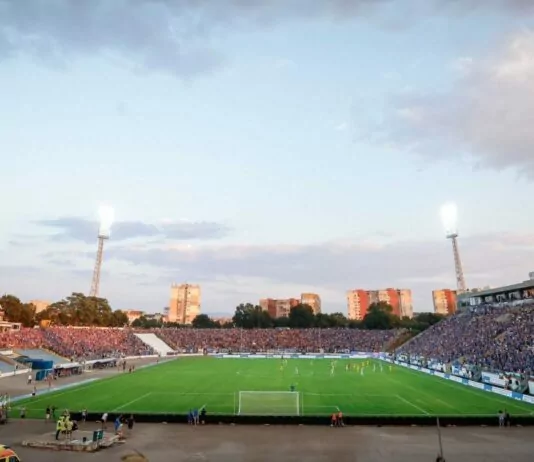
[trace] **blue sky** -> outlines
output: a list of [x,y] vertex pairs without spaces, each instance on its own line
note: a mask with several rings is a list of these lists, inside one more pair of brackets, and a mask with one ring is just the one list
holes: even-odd
[[269,296],[282,299],[310,290],[321,294],[325,311],[345,311],[346,289],[398,287],[413,289],[415,311],[431,310],[431,289],[455,286],[452,256],[439,219],[439,206],[450,199],[458,203],[462,254],[468,287],[514,283],[527,277],[534,245],[530,199],[534,191],[534,131],[531,127],[534,102],[534,7],[527,0],[435,0],[429,1],[355,0],[246,2],[223,0],[219,2],[148,0],[80,3],[68,0],[15,2],[0,0],[0,198],[0,292],[13,293],[24,299],[58,300],[73,291],[89,291],[96,247],[97,209],[102,202],[115,206],[117,222],[106,248],[101,290],[115,308],[157,311],[167,305],[171,282],[201,283],[205,313],[231,313],[237,304]]

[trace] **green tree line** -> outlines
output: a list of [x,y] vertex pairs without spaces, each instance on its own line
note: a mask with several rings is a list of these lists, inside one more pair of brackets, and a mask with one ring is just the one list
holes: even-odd
[[25,327],[33,327],[43,321],[50,321],[50,325],[67,326],[89,326],[112,327],[121,327],[128,324],[128,319],[125,313],[120,310],[113,311],[106,299],[97,297],[88,297],[80,293],[74,293],[62,300],[51,304],[43,311],[36,313],[36,307],[30,303],[22,303],[20,299],[13,295],[3,295],[0,299],[0,305],[3,310],[5,320],[11,322],[19,322]]
[[[341,313],[321,313],[315,314],[310,306],[303,304],[292,307],[287,317],[273,318],[259,306],[248,303],[237,305],[232,321],[222,324],[205,314],[198,315],[192,322],[192,328],[242,328],[246,329],[285,328],[346,328],[379,329],[405,328],[414,333],[422,331],[441,320],[442,316],[431,313],[418,313],[412,318],[394,316],[392,306],[382,302],[371,305],[362,321],[349,320]],[[14,295],[3,295],[0,300],[5,320],[12,322],[19,322],[26,327],[32,327],[46,320],[52,325],[63,326],[82,326],[121,327],[128,324],[128,318],[122,310],[112,310],[107,299],[96,297],[88,297],[80,293],[73,293],[64,299],[51,304],[43,311],[36,313],[36,307],[30,303],[24,303]],[[132,323],[132,327],[145,328],[170,327],[182,327],[175,323],[169,323],[145,317],[141,317]]]
[[[381,302],[370,306],[368,312],[361,321],[349,320],[341,313],[321,313],[315,314],[310,306],[303,304],[292,307],[287,317],[272,318],[268,312],[263,310],[260,306],[249,303],[241,304],[236,307],[232,320],[223,324],[211,318],[205,314],[198,315],[192,322],[192,327],[205,329],[232,328],[255,329],[282,328],[351,328],[388,330],[394,328],[406,328],[414,334],[424,330],[442,319],[442,316],[431,313],[420,313],[411,318],[406,317],[400,318],[394,314],[391,305]],[[142,328],[171,327],[182,327],[174,323],[166,323],[160,320],[141,317],[133,322],[131,326]]]

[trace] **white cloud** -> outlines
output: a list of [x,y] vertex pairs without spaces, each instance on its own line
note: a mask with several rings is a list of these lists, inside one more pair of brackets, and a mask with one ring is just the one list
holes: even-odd
[[462,58],[459,62],[464,71],[450,91],[419,94],[412,92],[392,97],[386,107],[383,121],[379,124],[372,124],[367,137],[396,149],[414,152],[419,155],[433,160],[466,157],[481,167],[495,169],[515,168],[520,173],[534,178],[534,131],[532,124],[534,109],[534,32],[523,32],[510,38],[501,48],[481,59],[474,60]]

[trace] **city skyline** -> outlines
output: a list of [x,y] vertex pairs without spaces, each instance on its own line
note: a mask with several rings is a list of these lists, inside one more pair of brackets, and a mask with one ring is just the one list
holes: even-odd
[[530,115],[534,109],[534,4],[520,0],[426,1],[382,2],[320,0],[305,8],[299,0],[245,6],[234,0],[211,2],[94,1],[81,10],[68,0],[53,1],[44,12],[42,0],[0,3],[0,86],[9,89],[2,97],[0,197],[4,197],[0,219],[0,290],[27,299],[58,301],[73,292],[89,293],[98,241],[98,208],[105,203],[115,209],[115,222],[105,248],[98,292],[115,308],[158,312],[168,305],[168,287],[174,280],[193,281],[203,287],[202,313],[229,313],[242,302],[255,302],[266,294],[278,298],[306,292],[321,294],[323,312],[346,312],[346,291],[352,287],[410,287],[415,311],[433,311],[432,290],[457,287],[453,257],[438,211],[449,201],[458,205],[458,241],[467,288],[519,283],[534,266],[534,219],[527,213],[534,190],[534,131],[530,129]]

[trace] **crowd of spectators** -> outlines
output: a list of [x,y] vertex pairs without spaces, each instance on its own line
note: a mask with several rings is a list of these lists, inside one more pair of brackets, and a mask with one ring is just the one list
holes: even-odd
[[50,327],[45,329],[22,328],[18,331],[8,331],[0,333],[0,348],[5,349],[19,348],[24,349],[44,348],[68,359],[80,359],[89,360],[115,356],[129,356],[151,354],[152,350],[148,347],[128,329]]
[[479,307],[450,317],[426,330],[416,337],[398,349],[397,353],[439,360],[444,363],[452,363],[457,362],[475,365],[485,369],[512,372],[522,372],[534,370],[534,304],[526,304],[519,306],[500,304],[501,305]]
[[335,329],[194,329],[177,329],[164,328],[153,331],[159,337],[176,350],[183,350],[192,352],[205,350],[212,351],[252,351],[261,352],[282,350],[304,352],[339,352],[358,351],[375,352],[384,351],[392,341],[396,339],[403,330],[383,330]]
[[[357,351],[376,352],[383,351],[404,331],[400,330],[379,331],[375,330],[343,329],[221,329],[163,328],[149,331],[158,336],[172,348],[178,351],[196,352],[209,351],[277,351],[281,350],[301,352],[342,352]],[[0,348],[6,349],[17,348],[25,349],[44,348],[66,358],[91,360],[114,356],[128,356],[152,354],[152,350],[139,339],[131,329],[95,328],[50,327],[45,329],[28,329],[24,328],[19,331],[0,332]]]

